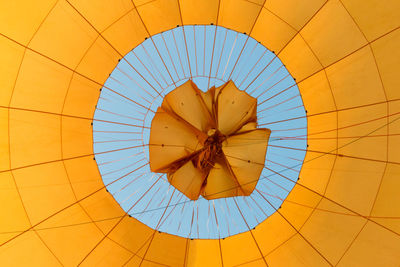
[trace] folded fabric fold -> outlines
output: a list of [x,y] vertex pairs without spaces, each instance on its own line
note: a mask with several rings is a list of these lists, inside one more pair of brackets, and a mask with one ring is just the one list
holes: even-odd
[[265,128],[257,128],[257,99],[238,89],[231,80],[219,87],[213,87],[204,93],[190,80],[165,96],[162,105],[158,109],[151,124],[149,148],[150,166],[152,172],[167,173],[168,181],[176,188],[190,199],[194,200],[198,199],[200,195],[207,199],[249,195],[254,191],[264,166],[268,142],[271,131]]

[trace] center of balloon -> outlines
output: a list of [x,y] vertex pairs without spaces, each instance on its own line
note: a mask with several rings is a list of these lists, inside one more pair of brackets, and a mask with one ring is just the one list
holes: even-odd
[[169,183],[189,198],[193,200],[198,199],[200,195],[209,200],[213,199],[240,196],[248,196],[254,191],[264,166],[268,141],[271,131],[265,128],[257,128],[257,99],[238,89],[233,82],[229,81],[218,87],[212,87],[204,93],[197,87],[195,83],[189,80],[166,95],[161,105],[157,110],[151,124],[149,148],[150,167],[153,172],[166,173]]

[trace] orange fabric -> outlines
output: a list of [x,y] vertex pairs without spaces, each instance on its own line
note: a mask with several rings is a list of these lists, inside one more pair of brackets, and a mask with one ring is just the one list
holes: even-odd
[[232,80],[217,88],[212,87],[205,93],[201,92],[193,82],[190,80],[166,95],[161,106],[157,111],[153,119],[150,134],[150,167],[152,171],[167,173],[169,182],[193,201],[201,195],[207,199],[245,195],[249,195],[253,192],[264,165],[270,129],[257,128],[257,119],[256,114],[257,100],[246,93],[237,89]]
[[[400,81],[399,77],[400,61],[400,0],[271,0],[267,1],[245,0],[198,1],[194,0],[101,0],[93,1],[37,0],[0,1],[0,266],[97,266],[265,266],[265,262],[270,266],[400,266],[400,134]],[[277,54],[297,82],[307,114],[308,149],[299,179],[280,209],[254,229],[222,240],[191,239],[156,232],[136,219],[128,217],[117,224],[124,211],[106,190],[93,157],[90,123],[101,88],[120,58],[151,35],[173,28],[182,24],[220,25],[250,35]],[[188,150],[170,150],[175,155],[187,155],[195,146],[191,135],[187,133]],[[211,109],[211,97],[205,97],[206,106]],[[90,119],[85,120],[68,116],[81,116]]]

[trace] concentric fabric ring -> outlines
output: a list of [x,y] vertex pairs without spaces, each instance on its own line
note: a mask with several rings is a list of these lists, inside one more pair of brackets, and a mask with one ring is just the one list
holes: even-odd
[[[307,123],[304,107],[296,84],[278,57],[255,40],[237,32],[216,26],[194,26],[188,25],[155,35],[145,41],[130,52],[119,62],[102,89],[94,118],[93,133],[95,153],[116,150],[116,152],[95,156],[105,185],[122,178],[106,187],[127,213],[156,230],[191,238],[224,238],[254,228],[277,210],[297,181],[306,150]],[[189,79],[193,80],[204,91],[213,86],[219,86],[231,79],[239,88],[258,100],[257,114],[259,127],[269,127],[272,131],[267,151],[265,166],[256,189],[250,196],[224,199],[191,201],[180,192],[171,187],[165,175],[152,173],[149,168],[149,139],[151,122],[165,95]],[[285,122],[294,117],[301,117],[293,122]],[[117,126],[107,121],[119,122]],[[106,88],[113,88],[118,94]]]
[[[97,1],[59,0],[25,1],[0,1],[0,173],[1,179],[0,264],[6,266],[147,266],[162,265],[177,266],[398,266],[400,262],[399,177],[400,153],[398,149],[400,128],[399,79],[400,3],[396,0],[381,1],[329,0],[291,1],[225,0],[218,1],[170,0]],[[278,210],[255,228],[223,239],[191,239],[156,231],[127,214],[106,189],[95,159],[112,151],[93,152],[93,127],[99,120],[93,117],[100,92],[112,71],[123,57],[146,39],[183,25],[208,25],[212,24],[250,36],[275,53],[295,79],[306,109],[307,131],[307,149],[299,180]],[[293,117],[287,123],[300,119]]]

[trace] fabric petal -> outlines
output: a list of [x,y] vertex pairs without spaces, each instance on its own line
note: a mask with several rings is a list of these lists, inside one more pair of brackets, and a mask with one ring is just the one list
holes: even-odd
[[232,81],[228,81],[225,85],[220,91],[217,96],[217,112],[218,130],[222,133],[226,135],[230,135],[239,129],[245,124],[251,121],[257,121],[256,112],[257,104],[257,100],[249,95],[245,92],[238,89],[236,87]]
[[171,168],[170,164],[189,155],[202,147],[198,138],[201,133],[196,132],[193,128],[185,124],[183,120],[177,118],[160,108],[159,108],[154,116],[151,127],[149,147],[150,161],[150,167],[153,172],[166,172]]
[[206,105],[203,100],[201,92],[193,82],[189,80],[165,96],[162,106],[163,110],[168,110],[174,113],[184,120],[191,124],[199,130],[205,132],[211,127],[212,121],[211,116]]
[[209,200],[214,199],[228,197],[232,197],[240,195],[243,195],[239,185],[236,181],[231,172],[224,161],[225,160],[221,160],[216,162],[214,166],[211,170],[207,178],[207,182],[205,186],[202,194],[204,198]]
[[270,136],[270,129],[257,129],[251,131],[229,137],[224,142],[222,148],[223,152],[234,175],[243,189],[246,195],[250,195],[253,191],[263,170],[269,136]]
[[172,174],[168,174],[168,181],[176,188],[190,199],[195,201],[199,197],[202,187],[206,175],[199,170],[193,165],[192,161],[189,161],[176,171]]

